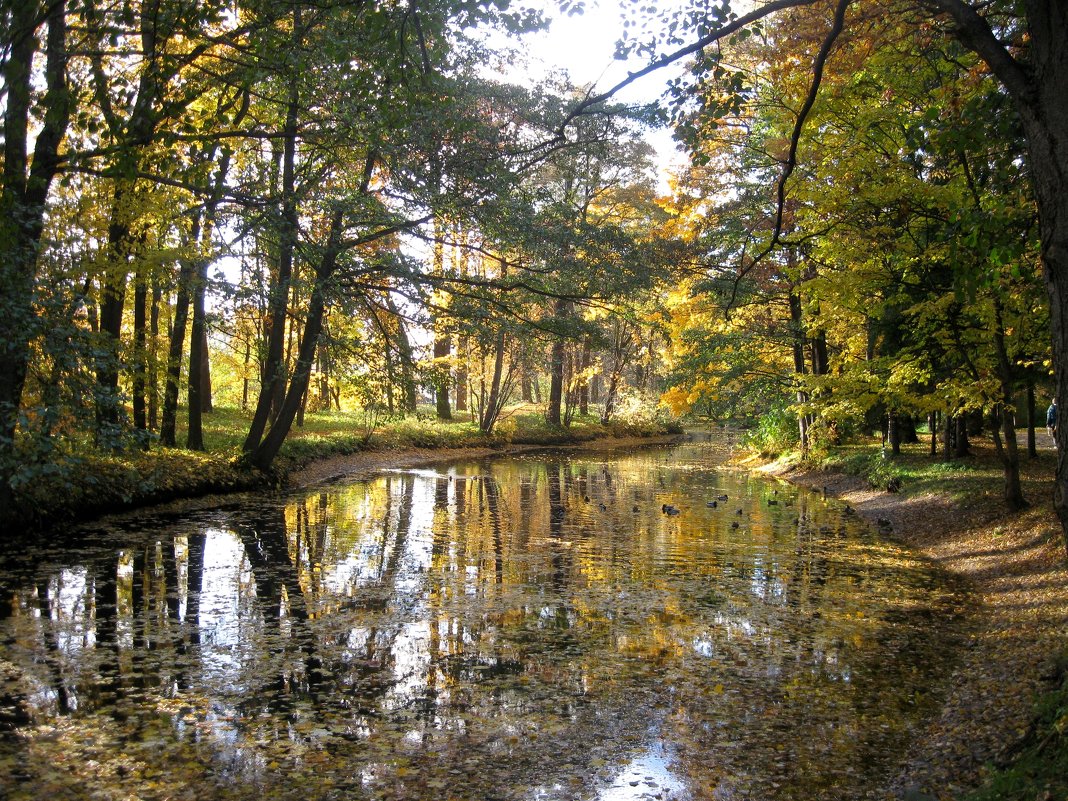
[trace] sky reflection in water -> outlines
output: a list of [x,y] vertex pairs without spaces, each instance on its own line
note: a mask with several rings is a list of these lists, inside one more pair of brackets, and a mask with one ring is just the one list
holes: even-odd
[[793,488],[717,467],[720,451],[705,443],[622,453],[552,453],[387,473],[371,480],[182,515],[134,515],[93,531],[88,545],[76,552],[39,559],[0,579],[0,728],[0,783],[11,798],[79,798],[99,789],[102,798],[375,799],[851,799],[870,798],[907,743],[909,729],[932,707],[957,639],[952,618],[958,597],[928,566],[869,532],[839,506]]

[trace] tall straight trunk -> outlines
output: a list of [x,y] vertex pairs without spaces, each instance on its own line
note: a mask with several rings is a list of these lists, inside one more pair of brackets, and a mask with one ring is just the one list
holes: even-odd
[[447,360],[451,353],[451,343],[448,334],[436,334],[433,346],[433,355],[436,363],[435,368],[435,376],[436,416],[442,420],[452,420],[450,397],[450,372],[447,366]]
[[[546,419],[550,424],[558,426],[562,424],[562,409],[564,382],[565,354],[566,343],[561,335],[557,335],[553,341],[550,354],[550,386],[546,414]],[[562,321],[569,312],[569,304],[567,300],[560,298],[554,303],[554,315],[558,321]]]
[[159,406],[159,330],[160,308],[162,297],[162,287],[158,276],[154,276],[152,282],[152,292],[149,319],[149,337],[147,386],[148,404],[148,428],[152,431],[158,430]]
[[204,385],[202,368],[206,358],[205,295],[206,272],[207,262],[201,258],[196,277],[192,297],[192,320],[190,338],[190,365],[187,391],[188,395],[187,407],[188,419],[186,447],[191,450],[204,450],[202,418]]
[[1027,416],[1027,450],[1029,458],[1037,458],[1038,454],[1037,448],[1036,429],[1035,423],[1036,405],[1035,388],[1033,379],[1029,379],[1026,392]]
[[591,344],[588,336],[583,341],[580,359],[579,368],[582,375],[581,381],[579,387],[579,413],[583,416],[587,416],[589,412],[590,394],[589,379],[587,372],[591,364]]
[[201,325],[201,345],[200,372],[200,408],[203,413],[211,413],[214,409],[213,404],[210,365],[210,353],[208,344],[207,329],[206,325]]
[[147,400],[146,396],[147,380],[147,319],[148,289],[143,270],[139,269],[135,272],[134,283],[134,329],[133,334],[134,346],[133,357],[131,361],[132,383],[132,407],[134,428],[141,432],[147,431]]
[[[66,0],[57,0],[47,4],[25,0],[11,4],[6,22],[9,47],[1,68],[4,82],[2,184],[0,200],[0,341],[4,346],[0,348],[0,518],[9,511],[11,490],[8,478],[15,464],[13,456],[15,437],[34,333],[33,289],[37,271],[37,259],[49,190],[58,168],[58,152],[69,123],[71,100],[67,85]],[[40,42],[36,27],[47,24],[48,30],[45,38],[44,93],[40,94],[34,84],[40,76],[33,71],[34,56]],[[31,119],[35,132],[32,159],[29,154]]]
[[930,438],[930,457],[936,457],[938,448],[938,432],[939,418],[937,410],[929,413],[928,418],[928,423]]
[[[298,229],[298,215],[296,190],[296,150],[300,101],[296,76],[290,78],[290,86],[286,117],[282,133],[283,142],[281,198],[281,221],[279,227],[279,254],[278,269],[271,291],[268,306],[268,332],[267,351],[262,371],[263,377],[255,411],[243,448],[246,453],[259,452],[279,384],[285,380],[283,357],[287,313]],[[292,49],[299,52],[302,37],[301,9],[298,4],[293,11]],[[262,457],[256,456],[253,461],[262,461]]]
[[469,377],[468,370],[468,342],[466,337],[460,337],[457,346],[457,350],[459,357],[459,362],[456,373],[455,390],[455,409],[459,412],[464,412],[468,410]]
[[[182,363],[192,291],[197,272],[196,259],[192,257],[182,259],[180,264],[171,332],[169,344],[160,434],[161,445],[172,447],[176,446],[176,427]],[[202,212],[197,212],[193,218],[188,242],[194,246],[200,241],[202,218]]]
[[[802,406],[808,402],[808,396],[801,379],[806,374],[805,352],[805,339],[803,326],[801,298],[795,289],[789,296],[789,306],[791,317],[791,330],[793,337],[792,347],[795,375],[797,379],[796,397],[798,404]],[[807,451],[809,444],[809,416],[803,412],[798,414],[798,429],[799,441],[802,451]]]
[[97,381],[96,402],[97,433],[106,439],[112,436],[121,419],[119,388],[122,325],[127,283],[133,251],[130,228],[130,211],[127,207],[132,205],[133,181],[120,180],[116,183],[108,229],[107,248],[107,270],[102,281],[100,311],[100,331],[109,343],[97,357],[96,374]]
[[290,430],[307,390],[312,366],[326,310],[326,297],[329,282],[334,272],[340,251],[344,215],[343,211],[336,211],[332,220],[327,244],[322,261],[317,267],[304,327],[291,380],[280,409],[270,429],[258,445],[249,455],[249,462],[263,470],[269,469]]
[[565,346],[563,340],[557,339],[552,343],[550,355],[550,380],[549,393],[546,412],[546,420],[551,424],[558,426],[562,424],[562,411]]

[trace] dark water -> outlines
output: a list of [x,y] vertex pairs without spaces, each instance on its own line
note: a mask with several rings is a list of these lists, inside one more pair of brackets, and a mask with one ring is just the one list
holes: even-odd
[[955,641],[955,593],[930,567],[872,533],[838,505],[792,487],[716,467],[722,452],[706,442],[617,453],[550,453],[384,473],[376,479],[180,514],[143,513],[93,528],[83,546],[5,555],[0,581],[0,794],[10,798],[192,799],[875,799],[919,719],[931,711]]

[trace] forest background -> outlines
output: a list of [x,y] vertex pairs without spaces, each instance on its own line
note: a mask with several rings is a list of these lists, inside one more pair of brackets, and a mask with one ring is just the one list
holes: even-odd
[[[593,421],[652,427],[666,412],[755,421],[757,445],[817,451],[859,432],[883,431],[890,452],[925,422],[933,448],[949,459],[982,430],[990,435],[1004,466],[1006,503],[1021,506],[1016,417],[1034,427],[1035,411],[1062,381],[1060,286],[1063,196],[1046,185],[1068,174],[1068,158],[1040,142],[1065,128],[1053,101],[1068,69],[1057,4],[777,2],[742,11],[700,3],[665,9],[628,3],[619,54],[648,62],[606,91],[556,76],[517,84],[498,77],[522,68],[522,35],[545,24],[542,12],[499,0],[396,3],[185,0],[5,0],[1,11],[4,138],[0,236],[0,508],[8,519],[27,519],[104,468],[156,454],[167,469],[133,469],[143,492],[157,491],[177,464],[204,473],[203,459],[180,460],[173,449],[205,450],[205,414],[218,414],[222,455],[263,471],[273,468],[286,438],[310,418],[357,420],[363,441],[387,418],[458,420],[485,443],[514,439],[536,409],[551,436]],[[691,155],[664,191],[644,131],[668,124]],[[613,100],[626,86],[669,65],[682,65],[658,104],[635,106]],[[582,5],[564,2],[553,13],[582,13]]]

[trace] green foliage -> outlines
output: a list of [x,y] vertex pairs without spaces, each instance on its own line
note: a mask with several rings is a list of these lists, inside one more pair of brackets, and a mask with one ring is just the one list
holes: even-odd
[[746,432],[743,441],[746,447],[764,456],[780,455],[788,452],[797,447],[799,432],[797,417],[785,408],[775,408],[762,415],[758,420],[756,426]]

